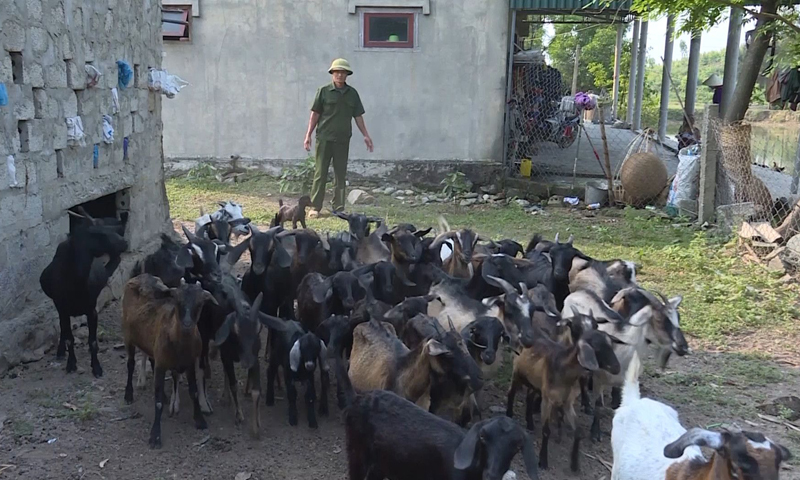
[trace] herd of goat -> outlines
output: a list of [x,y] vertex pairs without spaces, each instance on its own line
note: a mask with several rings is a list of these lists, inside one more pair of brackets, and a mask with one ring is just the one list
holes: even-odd
[[[632,261],[592,259],[568,242],[534,236],[526,247],[510,239],[492,241],[467,228],[454,231],[442,217],[435,234],[407,223],[389,227],[382,220],[355,213],[335,213],[349,224],[345,232],[321,235],[305,227],[284,230],[282,223],[297,218],[296,211],[280,212],[264,232],[243,216],[241,205],[229,201],[197,220],[194,233],[183,227],[186,242],[163,233],[159,249],[136,264],[122,297],[122,330],[128,358],[125,402],[132,403],[137,349],[141,353],[136,387],[145,387],[148,361],[154,378],[155,414],[149,441],[151,448],[161,447],[161,416],[166,402],[171,416],[179,411],[178,378],[186,374],[196,428],[207,428],[204,414],[213,413],[208,393],[211,359],[220,357],[237,424],[244,422],[234,364],[248,373],[244,393],[252,399],[251,435],[260,435],[261,351],[267,363],[266,406],[274,405],[276,379],[285,385],[290,426],[298,423],[296,382],[304,385],[308,427],[317,428],[317,414],[327,416],[331,369],[335,373],[337,405],[344,413],[350,479],[499,479],[509,472],[512,459],[520,452],[529,478],[538,478],[538,468],[548,468],[548,443],[554,421],[560,438],[563,420],[573,432],[570,469],[578,472],[582,433],[576,418],[575,403],[592,416],[591,439],[601,440],[600,413],[606,403],[604,393],[610,388],[614,413],[611,437],[614,459],[612,479],[776,479],[790,452],[758,433],[736,430],[713,431],[682,428],[675,409],[639,395],[640,359],[651,346],[657,348],[660,367],[665,368],[672,353],[682,356],[690,352],[679,323],[680,296],[668,298],[638,286]],[[79,224],[60,245],[39,281],[59,312],[61,333],[57,356],[67,356],[66,372],[77,370],[70,317],[87,315],[92,372],[99,377],[96,301],[127,249],[124,220],[94,217],[79,209]],[[485,417],[484,386],[507,360],[513,364],[505,416]],[[526,389],[525,427],[532,432],[534,413],[540,413],[542,428],[538,455],[528,434],[513,418],[516,392]],[[240,279],[232,271],[244,252],[249,251],[250,264]],[[172,395],[165,394],[165,372],[171,371]],[[700,446],[715,449],[711,459],[704,458]],[[231,235],[245,238],[234,245]],[[317,371],[321,393],[315,390]]]

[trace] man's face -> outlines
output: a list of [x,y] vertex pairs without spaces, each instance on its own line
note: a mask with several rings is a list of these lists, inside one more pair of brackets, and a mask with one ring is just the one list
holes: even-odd
[[346,80],[347,74],[347,72],[343,71],[334,71],[332,74],[334,83],[339,84],[344,84]]

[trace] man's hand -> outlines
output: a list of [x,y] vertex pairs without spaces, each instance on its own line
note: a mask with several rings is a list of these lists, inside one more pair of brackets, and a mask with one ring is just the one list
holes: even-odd
[[312,150],[311,149],[311,137],[308,135],[307,134],[304,140],[304,148],[308,151]]
[[369,152],[373,152],[373,143],[370,137],[369,136],[365,136],[364,139],[366,145]]

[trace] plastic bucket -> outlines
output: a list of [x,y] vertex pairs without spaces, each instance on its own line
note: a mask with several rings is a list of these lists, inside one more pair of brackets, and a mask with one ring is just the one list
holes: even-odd
[[532,165],[532,161],[529,159],[523,159],[521,160],[520,169],[520,174],[524,177],[530,177],[531,175]]
[[585,188],[585,203],[590,205],[591,204],[598,203],[602,206],[608,204],[608,189],[596,182],[587,182]]

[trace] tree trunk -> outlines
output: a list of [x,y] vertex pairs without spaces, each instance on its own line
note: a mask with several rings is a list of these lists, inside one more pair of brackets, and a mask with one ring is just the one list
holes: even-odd
[[[759,75],[761,67],[769,46],[771,35],[767,30],[774,19],[760,16],[757,21],[755,34],[752,42],[746,53],[741,65],[738,81],[730,103],[726,108],[724,123],[729,124],[743,120],[751,99],[752,93]],[[760,12],[774,15],[777,11],[779,0],[768,0],[761,2]]]

